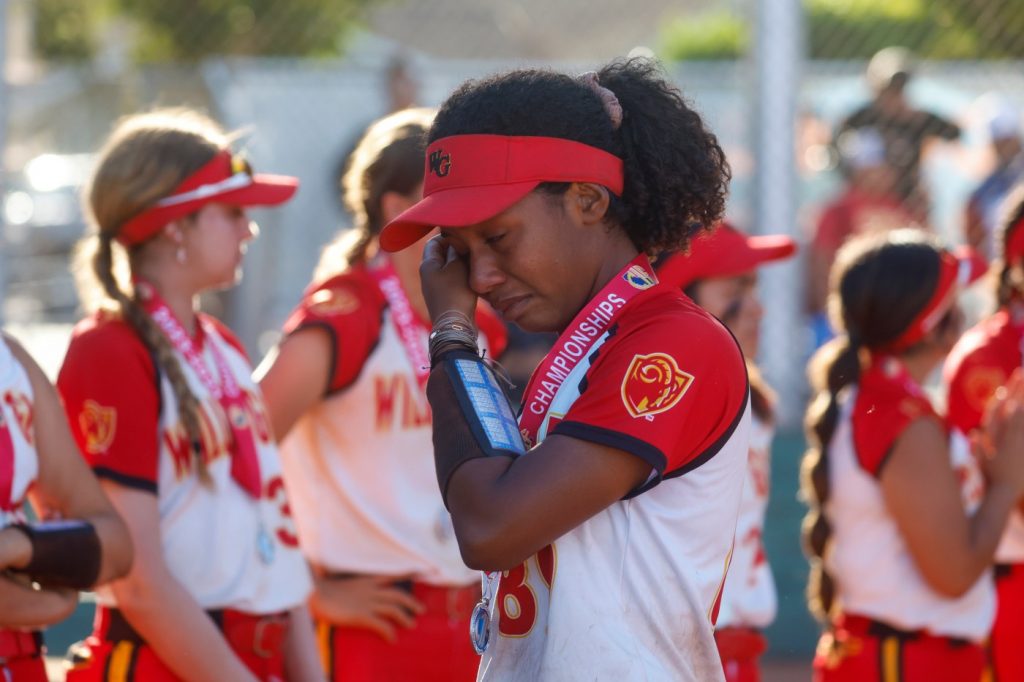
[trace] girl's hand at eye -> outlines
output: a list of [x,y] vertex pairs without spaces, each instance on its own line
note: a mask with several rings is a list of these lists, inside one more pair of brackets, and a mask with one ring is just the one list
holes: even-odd
[[460,255],[439,235],[432,238],[427,242],[420,267],[420,274],[423,293],[432,322],[447,311],[457,311],[466,315],[471,321],[474,317],[477,303],[477,295],[468,287],[469,269],[466,259]]

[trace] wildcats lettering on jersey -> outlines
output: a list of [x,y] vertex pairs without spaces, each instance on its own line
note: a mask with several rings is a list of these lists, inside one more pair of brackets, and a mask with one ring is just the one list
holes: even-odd
[[595,338],[605,331],[614,317],[614,313],[626,304],[626,300],[614,292],[609,292],[579,324],[576,330],[562,342],[552,358],[543,376],[539,377],[538,387],[533,399],[529,402],[529,409],[533,414],[540,415],[544,414],[552,399],[569,374],[572,368],[585,353]]
[[[431,423],[431,412],[428,404],[419,395],[418,386],[415,393],[406,373],[396,373],[388,375],[379,375],[374,377],[374,385],[376,412],[375,426],[378,432],[390,431],[394,428],[409,429],[429,427]],[[396,408],[401,409],[396,423]]]
[[[203,401],[201,408],[198,412],[201,438],[200,447],[204,463],[208,464],[224,456],[231,456],[232,432],[228,417],[219,401],[208,399]],[[192,445],[183,423],[180,421],[172,427],[165,430],[162,438],[172,458],[177,479],[181,480],[191,473],[193,466]],[[249,424],[260,445],[272,442],[268,418],[261,400],[249,390],[243,390],[243,404],[232,416],[236,424]]]
[[28,445],[34,445],[33,416],[33,412],[32,403],[29,397],[19,391],[8,390],[4,394],[3,398],[4,402],[12,411],[18,424],[20,430]]

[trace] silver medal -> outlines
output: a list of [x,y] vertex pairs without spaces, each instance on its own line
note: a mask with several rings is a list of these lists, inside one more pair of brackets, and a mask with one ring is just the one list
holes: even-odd
[[489,600],[485,598],[475,605],[470,620],[470,637],[473,648],[478,655],[483,654],[486,650],[489,642],[490,632],[490,623]]
[[273,540],[264,526],[260,524],[256,540],[256,546],[259,557],[262,562],[269,565],[273,562],[275,553],[275,548]]
[[496,592],[496,582],[499,576],[499,572],[486,572],[481,575],[481,586],[482,598],[475,606],[472,612],[470,620],[470,639],[475,652],[479,655],[485,652],[489,643],[490,635],[490,625],[491,615],[490,610],[491,600]]

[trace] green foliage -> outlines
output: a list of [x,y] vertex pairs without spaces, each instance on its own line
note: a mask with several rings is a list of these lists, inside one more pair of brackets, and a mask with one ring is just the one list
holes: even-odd
[[41,59],[57,61],[80,61],[90,59],[95,53],[97,45],[97,29],[103,14],[103,3],[98,1],[66,0],[35,0],[32,6],[33,14],[32,18],[35,52]]
[[353,23],[370,0],[117,0],[125,14],[137,21],[141,30],[137,44],[137,56],[142,61],[195,61],[211,55],[278,56],[324,56],[338,53],[347,27]]
[[[867,59],[884,47],[898,45],[905,46],[923,59],[1024,59],[1024,2],[1020,0],[804,0],[807,52],[811,59]],[[667,23],[662,30],[662,55],[669,60],[707,59],[732,59],[741,57],[748,52],[754,17],[740,17],[728,12],[715,12],[691,18],[678,18]]]
[[729,11],[718,11],[705,13],[691,18],[677,18],[670,21],[661,28],[661,53],[665,59],[676,61],[691,60],[726,60],[739,58],[746,53],[750,39],[748,25],[744,19]]

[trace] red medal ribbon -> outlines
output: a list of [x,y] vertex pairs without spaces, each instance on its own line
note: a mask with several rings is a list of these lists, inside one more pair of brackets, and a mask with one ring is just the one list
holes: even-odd
[[534,445],[554,397],[567,377],[583,358],[587,357],[593,344],[612,326],[628,303],[657,284],[658,280],[645,254],[640,254],[607,283],[601,291],[588,302],[559,337],[552,348],[534,372],[525,392],[519,424],[528,448]]
[[12,511],[15,506],[12,496],[14,478],[15,450],[13,439],[9,425],[9,421],[0,410],[0,511]]
[[[257,499],[261,496],[262,485],[259,460],[255,439],[249,420],[246,396],[239,386],[220,350],[213,342],[208,345],[219,375],[219,380],[214,378],[203,358],[202,353],[184,327],[152,286],[138,279],[135,286],[144,288],[144,295],[140,296],[143,307],[174,347],[185,359],[207,390],[221,405],[228,420],[232,435],[232,452],[231,475],[244,490]],[[211,325],[200,317],[199,322],[205,335],[217,335]]]
[[412,306],[390,259],[385,258],[368,269],[387,302],[407,356],[412,365],[417,380],[421,388],[425,388],[430,372],[430,361],[427,344],[423,343],[422,327]]

